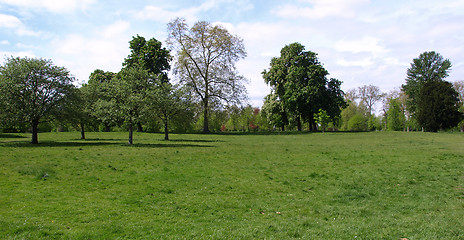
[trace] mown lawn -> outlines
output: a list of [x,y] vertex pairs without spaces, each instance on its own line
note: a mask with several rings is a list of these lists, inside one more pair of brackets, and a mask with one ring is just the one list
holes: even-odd
[[274,135],[171,135],[172,141],[164,141],[161,134],[137,133],[134,137],[135,146],[127,146],[127,133],[87,133],[88,140],[80,140],[77,133],[40,133],[38,146],[29,145],[30,135],[0,134],[0,239],[296,239],[464,239],[464,134],[383,132],[361,133],[317,133]]

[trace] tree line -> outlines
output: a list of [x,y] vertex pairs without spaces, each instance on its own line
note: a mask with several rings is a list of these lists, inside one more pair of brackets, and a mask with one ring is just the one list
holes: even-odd
[[[271,91],[265,98],[261,109],[247,105],[246,79],[238,73],[235,63],[247,55],[242,39],[228,32],[225,28],[201,20],[189,28],[184,19],[178,18],[168,24],[167,48],[155,38],[147,39],[138,35],[129,42],[130,54],[123,60],[121,70],[115,73],[98,69],[91,73],[87,82],[78,87],[74,85],[75,79],[66,68],[57,66],[49,59],[8,57],[0,68],[0,128],[4,132],[31,131],[33,143],[38,143],[38,132],[69,126],[80,129],[81,138],[85,140],[85,131],[109,131],[116,129],[129,131],[128,143],[133,144],[133,131],[162,131],[168,141],[170,131],[184,132],[203,131],[284,131],[289,129],[301,131],[334,130],[366,131],[371,130],[401,130],[405,129],[435,131],[463,125],[463,82],[456,82],[454,86],[444,80],[449,74],[451,63],[436,52],[425,52],[415,59],[408,70],[408,76],[400,91],[384,94],[375,85],[364,86],[345,92],[341,90],[342,81],[329,77],[329,73],[318,59],[316,52],[307,51],[299,42],[283,46],[279,57],[272,58],[269,69],[262,71],[263,80],[271,87]],[[373,111],[379,100],[383,102],[382,115],[376,116]],[[168,73],[171,69],[176,81],[171,80]]]

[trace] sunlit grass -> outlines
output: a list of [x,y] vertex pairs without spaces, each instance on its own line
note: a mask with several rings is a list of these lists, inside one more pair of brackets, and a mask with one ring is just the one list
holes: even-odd
[[36,146],[29,144],[28,135],[0,135],[0,239],[161,239],[264,239],[315,238],[326,239],[463,239],[464,193],[464,134],[429,133],[376,132],[372,133],[331,133],[251,135],[171,135],[172,141],[164,141],[161,134],[137,133],[134,137],[135,146],[127,146],[127,133],[87,133],[88,140],[79,140],[79,133],[43,133],[39,135],[40,144]]

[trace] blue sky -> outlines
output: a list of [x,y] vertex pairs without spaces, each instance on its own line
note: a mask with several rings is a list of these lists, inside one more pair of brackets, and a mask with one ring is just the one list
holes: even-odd
[[319,58],[331,76],[343,81],[342,88],[346,90],[369,84],[379,86],[384,93],[398,88],[404,83],[407,69],[414,58],[424,51],[436,51],[452,61],[453,66],[448,81],[464,80],[464,0],[387,0],[295,0],[291,1],[261,0],[221,0],[121,1],[87,0],[0,0],[0,53],[2,63],[7,56],[25,56],[52,59],[56,65],[64,66],[81,82],[87,81],[89,74],[96,69],[116,72],[120,70],[123,59],[129,54],[128,41],[137,34],[165,42],[167,35],[166,25],[174,17],[185,17],[190,25],[199,20],[205,20],[225,27],[234,34],[243,38],[249,56],[237,64],[238,70],[249,80],[248,91],[251,105],[261,106],[263,97],[270,92],[261,76],[261,72],[268,68],[271,58],[278,56],[281,48],[287,44],[299,42],[309,50],[319,54]]

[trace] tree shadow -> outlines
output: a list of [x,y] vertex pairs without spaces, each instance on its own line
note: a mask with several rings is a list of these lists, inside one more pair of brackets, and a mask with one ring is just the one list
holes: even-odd
[[28,137],[21,135],[20,135],[13,133],[0,133],[0,138],[28,138]]
[[183,148],[187,147],[202,148],[207,148],[216,147],[214,146],[207,145],[189,144],[168,144],[170,143],[164,144],[136,144],[138,143],[131,145],[127,144],[123,146],[141,148],[177,148],[175,147]]
[[205,143],[222,142],[226,142],[222,140],[210,140],[194,139],[171,139],[169,140],[161,140],[159,141],[174,142],[190,142],[201,143]]
[[101,146],[106,146],[110,145],[122,147],[148,148],[173,148],[180,147],[178,148],[193,147],[215,147],[208,145],[186,144],[181,144],[165,143],[167,144],[136,143],[131,145],[126,143],[121,142],[121,140],[110,140],[106,142],[104,140],[91,142],[83,140],[79,142],[75,141],[64,142],[44,141],[37,144],[32,144],[27,141],[16,141],[0,142],[0,146],[4,147],[25,148],[35,148],[58,147],[78,147]]

